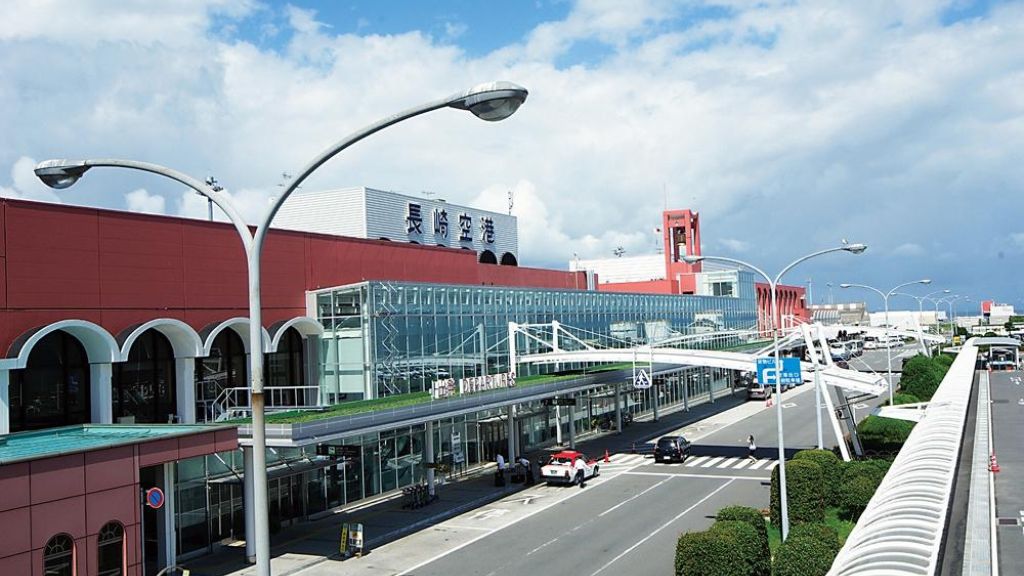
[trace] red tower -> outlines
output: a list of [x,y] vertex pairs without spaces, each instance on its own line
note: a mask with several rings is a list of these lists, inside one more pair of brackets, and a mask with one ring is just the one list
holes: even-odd
[[702,270],[701,263],[689,264],[683,260],[683,256],[694,255],[701,256],[701,245],[698,213],[687,210],[669,210],[663,212],[663,223],[662,227],[667,280],[672,281],[673,293],[692,294],[696,292],[696,283],[694,275]]

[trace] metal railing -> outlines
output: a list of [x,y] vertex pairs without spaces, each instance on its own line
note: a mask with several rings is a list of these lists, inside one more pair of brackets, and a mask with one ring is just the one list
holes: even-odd
[[[319,386],[266,386],[264,390],[266,401],[266,409],[268,413],[273,411],[308,410],[319,409],[323,407],[319,400]],[[242,418],[251,416],[251,389],[247,387],[223,388],[220,393],[210,406],[208,416],[218,422],[236,418]]]

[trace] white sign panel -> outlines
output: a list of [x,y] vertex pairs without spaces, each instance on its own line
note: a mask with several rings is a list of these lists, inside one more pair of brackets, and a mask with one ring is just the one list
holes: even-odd
[[462,378],[457,380],[451,378],[435,380],[431,390],[433,399],[441,399],[456,395],[469,394],[491,390],[515,387],[515,372],[509,372],[500,374]]
[[652,382],[650,377],[644,369],[640,369],[636,374],[634,378],[634,388],[639,389],[647,389],[652,386]]

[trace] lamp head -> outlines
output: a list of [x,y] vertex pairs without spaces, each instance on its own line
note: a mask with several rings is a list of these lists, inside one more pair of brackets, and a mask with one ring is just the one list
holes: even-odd
[[852,286],[852,284],[847,283],[843,283],[839,285],[842,288],[848,288]]
[[55,189],[65,189],[75,184],[90,167],[81,161],[71,161],[60,159],[42,161],[34,170],[37,177],[46,185]]
[[931,283],[931,280],[929,279],[923,279],[921,280],[920,280],[916,283],[927,285]]
[[685,263],[690,264],[694,264],[700,262],[704,260],[704,256],[694,255],[686,255],[682,257],[682,258]]
[[948,294],[952,291],[949,289],[944,289],[942,292],[945,294]]
[[861,254],[867,249],[867,245],[858,243],[853,244],[848,244],[843,246],[843,250],[847,251],[854,254]]
[[486,121],[500,121],[514,114],[525,101],[528,95],[528,90],[512,82],[497,81],[476,85],[463,93],[453,96],[448,105],[451,107],[470,111],[477,117]]

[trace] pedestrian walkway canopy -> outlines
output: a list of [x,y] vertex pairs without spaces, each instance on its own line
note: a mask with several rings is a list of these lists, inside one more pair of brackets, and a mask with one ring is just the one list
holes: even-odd
[[922,575],[936,574],[948,516],[964,427],[973,386],[978,338],[973,338],[964,345],[932,398],[920,421],[915,427],[833,563],[827,576]]

